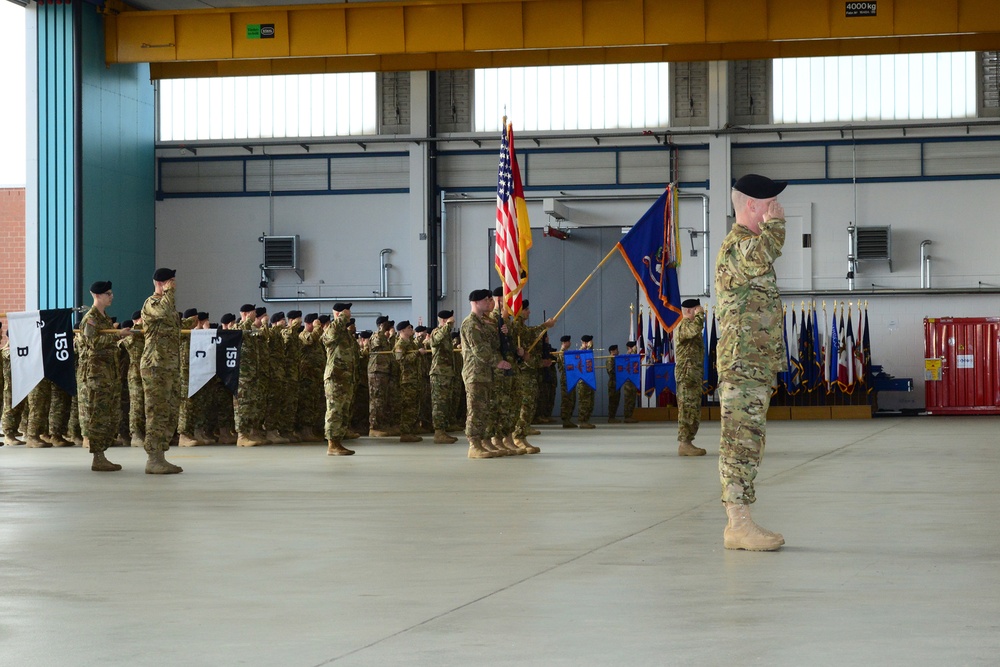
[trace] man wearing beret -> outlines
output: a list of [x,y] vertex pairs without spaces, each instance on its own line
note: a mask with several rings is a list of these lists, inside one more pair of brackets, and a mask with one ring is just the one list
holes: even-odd
[[367,370],[370,356],[369,343],[374,331],[368,330],[357,332],[357,369],[353,403],[352,402],[351,433],[359,437],[361,433],[366,433],[369,428],[369,382]]
[[337,302],[333,306],[333,312],[330,323],[325,329],[321,339],[326,352],[326,363],[324,373],[324,391],[326,402],[325,425],[325,434],[328,445],[327,456],[338,456],[351,455],[356,452],[343,446],[342,442],[347,434],[351,415],[349,411],[356,380],[355,376],[358,371],[354,347],[355,342],[349,330],[349,323],[351,318],[350,303]]
[[296,421],[299,393],[298,389],[302,348],[299,336],[303,328],[302,321],[302,310],[290,310],[286,312],[287,324],[281,332],[281,347],[283,358],[282,379],[279,393],[280,403],[273,409],[278,415],[276,422],[277,430],[290,442],[300,442],[300,438],[297,429]]
[[674,333],[676,391],[678,410],[678,456],[701,456],[706,454],[706,450],[693,445],[693,440],[699,431],[702,399],[704,359],[704,344],[703,335],[705,323],[705,312],[698,299],[688,299],[681,303],[682,317]]
[[750,173],[739,179],[731,191],[736,223],[721,245],[717,259],[715,286],[719,327],[718,361],[721,432],[719,466],[723,500],[729,520],[724,532],[724,546],[728,549],[763,551],[777,550],[785,542],[781,535],[761,528],[751,519],[749,506],[756,500],[754,482],[765,445],[765,428],[772,384],[784,360],[782,333],[782,311],[773,263],[780,256],[785,236],[784,210],[775,198],[788,184]]
[[143,327],[140,310],[132,312],[132,335],[124,336],[119,343],[120,347],[124,349],[129,358],[128,377],[127,381],[129,398],[129,428],[132,447],[142,447],[145,435],[145,418],[144,399],[140,369],[140,362],[145,343],[145,337],[142,332]]
[[414,326],[408,321],[401,321],[398,326],[398,337],[394,347],[395,358],[400,367],[400,401],[399,405],[400,421],[400,443],[420,442],[423,438],[417,435],[418,410],[421,375],[421,355],[429,350],[417,345],[414,339]]
[[141,311],[145,335],[145,343],[140,368],[145,399],[146,420],[145,447],[148,457],[146,474],[174,474],[182,472],[182,468],[166,461],[164,455],[177,428],[181,393],[180,382],[180,324],[177,314],[175,300],[176,270],[161,268],[153,273],[154,293],[146,299]]
[[571,335],[563,335],[560,339],[560,347],[557,354],[557,369],[561,388],[560,403],[560,415],[563,428],[576,428],[579,426],[572,420],[574,411],[576,407],[576,395],[575,388],[568,387],[566,373],[564,354],[560,354],[571,348]]
[[[631,380],[627,380],[622,386],[623,404],[623,423],[636,423],[639,421],[632,416],[637,403],[639,393],[639,389]],[[626,354],[637,354],[638,350],[636,341],[627,341],[626,346]]]
[[297,387],[298,397],[296,412],[296,436],[299,440],[308,442],[326,438],[321,432],[325,411],[323,379],[326,357],[325,349],[321,341],[322,329],[318,322],[318,313],[309,313],[303,317],[303,329],[299,334],[301,353],[299,365],[299,378]]
[[80,390],[78,403],[83,439],[93,456],[92,471],[121,471],[121,465],[110,462],[104,453],[114,442],[118,429],[121,405],[117,395],[119,380],[117,357],[117,346],[124,329],[117,334],[105,332],[114,329],[111,319],[106,312],[113,300],[112,283],[108,281],[99,281],[92,284],[90,288],[93,304],[81,321],[78,348],[80,374],[84,380]]
[[490,289],[472,290],[469,296],[470,314],[464,319],[460,329],[463,361],[462,376],[466,389],[467,407],[466,435],[469,442],[468,457],[475,459],[496,457],[497,453],[484,447],[490,408],[490,398],[496,369],[509,371],[510,363],[500,357],[498,326],[489,317],[494,304]]
[[520,311],[514,319],[513,339],[521,354],[522,371],[517,374],[517,385],[518,403],[516,407],[516,423],[513,435],[513,444],[522,452],[528,454],[537,454],[541,449],[527,441],[527,436],[541,434],[538,430],[532,428],[531,424],[535,414],[539,390],[539,372],[542,362],[543,344],[534,344],[547,330],[552,328],[556,322],[553,317],[540,324],[533,326],[526,324],[531,313],[529,299],[523,299]]
[[450,444],[458,440],[447,433],[454,419],[454,407],[455,357],[451,334],[454,328],[454,310],[442,310],[437,313],[438,326],[430,333],[431,363],[430,371],[432,420],[434,429],[434,442],[438,444]]
[[609,356],[606,362],[606,369],[608,376],[607,384],[608,398],[608,423],[613,424],[618,423],[617,414],[621,399],[621,393],[617,385],[616,358],[619,354],[619,346],[616,344],[611,344],[607,349]]
[[376,318],[376,329],[370,339],[369,346],[368,378],[369,382],[369,421],[370,425],[369,436],[374,437],[391,437],[395,432],[388,426],[391,374],[391,361],[392,343],[390,343],[391,325],[388,316],[383,315]]
[[240,307],[240,319],[236,326],[242,333],[242,339],[240,355],[239,383],[234,407],[237,436],[236,445],[244,447],[265,444],[266,440],[257,434],[261,423],[262,407],[262,399],[260,391],[260,345],[261,335],[255,324],[257,316],[255,304],[246,303]]
[[[579,406],[579,428],[586,429],[593,429],[597,427],[590,420],[593,411],[595,400],[595,390],[585,382],[579,381],[576,387],[577,399]],[[581,338],[580,350],[593,350],[593,335],[585,334]]]

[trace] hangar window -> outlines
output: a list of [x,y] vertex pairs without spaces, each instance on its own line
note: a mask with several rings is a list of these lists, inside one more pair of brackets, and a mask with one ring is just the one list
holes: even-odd
[[660,128],[668,126],[670,113],[668,67],[666,63],[480,69],[475,71],[474,88],[474,130],[478,132],[499,132],[505,109],[517,130],[538,131],[581,130],[625,128]]
[[337,73],[327,74],[161,80],[158,85],[158,102],[159,140],[164,141],[188,141],[364,135],[377,133],[377,89],[375,73]]
[[777,59],[773,61],[772,109],[774,123],[814,123],[818,122],[941,119],[976,117],[976,53],[943,53]]

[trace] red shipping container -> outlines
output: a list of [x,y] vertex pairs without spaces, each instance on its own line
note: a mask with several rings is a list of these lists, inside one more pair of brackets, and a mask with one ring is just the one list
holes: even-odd
[[980,318],[925,318],[925,406],[928,414],[1000,414],[1000,317]]

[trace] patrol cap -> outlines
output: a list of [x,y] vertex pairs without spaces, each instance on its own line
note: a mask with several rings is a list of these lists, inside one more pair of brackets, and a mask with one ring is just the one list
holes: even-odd
[[593,336],[591,335],[582,335],[581,338],[581,342],[589,342],[593,341]]
[[329,315],[320,315],[317,320],[320,324],[325,325],[330,323],[331,319]]
[[390,321],[389,320],[388,316],[383,315],[376,317],[376,325],[379,326]]
[[491,292],[487,289],[479,289],[477,290],[473,290],[469,295],[469,302],[478,302],[491,297]]
[[112,290],[112,281],[95,281],[90,287],[90,292],[96,295],[104,294]]
[[198,312],[197,313],[197,317],[199,321],[205,321],[209,319],[209,312],[200,311]]
[[454,316],[454,310],[442,310],[437,313],[437,316],[441,319],[448,319]]
[[254,309],[254,310],[256,317],[260,317],[266,314],[268,312],[267,311],[266,307],[262,306]]
[[609,352],[612,351],[618,351],[620,347],[616,344],[612,344],[614,345],[611,345],[607,348]]
[[369,330],[365,330],[358,333],[358,337],[362,339],[370,339],[373,334],[373,331]]
[[334,312],[340,312],[344,310],[348,310],[352,307],[352,303],[346,302],[335,302],[332,308]]
[[311,323],[317,320],[319,316],[318,313],[310,313],[306,315],[305,314],[304,322],[307,323]]
[[689,299],[685,300],[680,304],[684,308],[694,308],[701,305],[700,303],[700,299],[696,298]]
[[775,197],[787,187],[787,181],[774,181],[765,176],[754,174],[747,174],[739,179],[732,188],[754,199],[767,199]]
[[406,329],[407,328],[412,326],[410,322],[407,320],[402,320],[396,328],[397,331],[401,331]]
[[220,321],[222,325],[228,324],[234,322],[236,318],[235,314],[231,313],[226,313],[221,317]]
[[571,340],[571,336],[569,335],[564,335],[560,337],[560,342],[570,342]]
[[425,332],[428,330],[426,326],[422,325],[419,325],[414,328],[415,333],[420,333]]
[[298,310],[292,310],[287,313],[288,320],[294,319],[302,317],[302,311]]
[[239,312],[244,313],[252,312],[256,310],[256,304],[245,304],[240,307]]
[[133,321],[136,320],[141,319],[142,315],[140,310],[138,310],[133,312],[131,317]]
[[163,282],[167,281],[176,276],[176,270],[167,268],[158,268],[153,275],[153,281]]
[[196,317],[198,314],[197,308],[189,308],[183,312],[182,318]]
[[270,320],[271,324],[275,324],[281,321],[285,320],[285,314],[283,311],[279,311],[273,314],[272,313]]
[[503,295],[503,286],[497,286],[492,292],[492,296],[497,297],[502,297]]

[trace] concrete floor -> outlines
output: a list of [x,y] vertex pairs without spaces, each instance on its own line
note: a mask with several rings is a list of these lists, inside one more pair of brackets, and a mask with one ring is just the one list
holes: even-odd
[[541,455],[470,462],[463,447],[359,440],[354,458],[327,458],[319,445],[172,449],[167,458],[185,467],[183,475],[156,477],[143,474],[143,451],[113,448],[108,457],[126,467],[121,473],[92,473],[81,449],[0,448],[0,666],[128,665],[267,665],[305,667],[324,665],[997,665],[1000,659],[1000,505],[991,494],[1000,470],[1000,417],[913,417],[844,422],[772,422],[753,515],[763,525],[783,533],[788,544],[778,553],[733,552],[722,548],[723,523],[716,468],[718,423],[704,424],[699,442],[710,449],[707,458],[678,459],[673,424],[604,425],[589,433],[544,427]]

